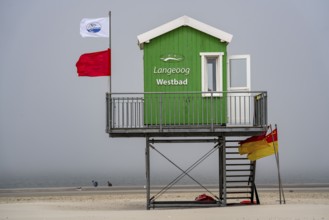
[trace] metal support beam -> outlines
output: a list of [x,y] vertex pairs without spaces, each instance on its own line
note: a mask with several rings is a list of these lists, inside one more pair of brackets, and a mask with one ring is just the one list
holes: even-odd
[[254,204],[254,197],[256,197],[256,204],[260,204],[260,203],[257,190],[256,187],[255,181],[256,173],[256,161],[252,161],[254,162],[251,162],[251,164],[253,167],[253,171],[251,183],[252,184],[252,188],[251,192],[252,190],[251,197],[251,204]]
[[150,208],[150,152],[149,137],[146,137],[146,146],[145,151],[146,173],[146,183],[147,205],[147,210],[151,209]]
[[[250,164],[252,167],[253,171],[250,181],[251,187],[252,185],[251,190],[251,194],[250,203],[253,204],[254,202],[255,188],[256,190],[255,183],[255,179],[256,165],[256,161],[251,161]],[[251,170],[251,167],[250,168]]]
[[215,138],[213,139],[150,139],[151,143],[218,143],[219,140]]
[[222,181],[223,177],[222,163],[222,152],[223,146],[220,146],[218,149],[218,189],[219,189],[218,193],[219,197],[218,195],[220,201],[222,201],[222,189],[223,185]]
[[222,183],[222,206],[226,206],[227,202],[227,198],[226,181],[226,146],[225,137],[223,137],[221,141],[222,143],[222,176],[223,174]]
[[221,145],[218,149],[218,164],[219,168],[218,166],[219,175],[218,173],[219,180],[218,184],[219,188],[219,198],[221,202],[223,198],[223,165],[222,167],[223,161],[222,162],[223,154],[223,147],[225,146]]

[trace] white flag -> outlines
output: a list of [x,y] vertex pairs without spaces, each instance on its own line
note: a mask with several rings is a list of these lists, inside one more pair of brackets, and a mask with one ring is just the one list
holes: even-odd
[[80,23],[80,35],[83,37],[109,37],[109,18],[107,17],[105,18],[93,18],[95,19],[86,18],[82,19]]

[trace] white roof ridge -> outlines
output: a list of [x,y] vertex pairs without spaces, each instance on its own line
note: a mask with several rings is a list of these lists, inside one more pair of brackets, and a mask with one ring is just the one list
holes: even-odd
[[189,17],[185,15],[183,16],[178,18],[162,25],[155,28],[149,31],[144,33],[137,36],[138,41],[138,45],[142,48],[144,43],[147,43],[152,39],[162,35],[173,30],[182,26],[188,26],[193,28],[210,35],[228,43],[231,42],[233,36],[230,34],[218,29]]

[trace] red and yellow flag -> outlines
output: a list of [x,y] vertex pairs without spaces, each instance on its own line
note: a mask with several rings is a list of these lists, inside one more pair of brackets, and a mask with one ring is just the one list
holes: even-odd
[[263,146],[267,144],[265,137],[266,139],[266,133],[265,131],[262,135],[258,136],[253,136],[245,140],[240,142],[239,152],[240,154],[241,155],[250,153],[260,148],[265,147]]
[[277,128],[267,135],[264,135],[256,136],[249,138],[239,144],[241,144],[239,150],[240,154],[248,154],[248,159],[254,161],[261,158],[272,155],[278,151],[278,139]]

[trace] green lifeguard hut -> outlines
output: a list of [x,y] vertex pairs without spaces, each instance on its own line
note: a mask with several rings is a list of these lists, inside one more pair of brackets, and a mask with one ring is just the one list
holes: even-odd
[[[163,92],[163,96],[146,96],[151,100],[145,104],[145,111],[150,112],[155,103],[162,102],[162,111],[161,116],[148,114],[145,118],[145,124],[150,125],[157,124],[159,118],[164,125],[183,124],[209,124],[212,122],[216,124],[224,124],[227,122],[226,113],[227,103],[223,91],[227,91],[227,45],[232,40],[232,35],[186,16],[177,19],[138,36],[138,43],[141,49],[144,50],[144,92]],[[199,92],[185,96],[181,96],[175,99],[173,98],[178,96],[172,92]],[[211,109],[210,104],[217,110],[212,120],[209,116]]]
[[[169,206],[225,206],[231,201],[246,198],[253,202],[255,195],[258,200],[255,182],[255,172],[256,162],[252,162],[241,156],[236,152],[239,141],[248,136],[261,135],[267,128],[267,92],[261,91],[251,91],[250,74],[250,55],[228,55],[227,48],[232,39],[232,35],[187,16],[183,16],[147,32],[137,36],[138,44],[144,55],[144,91],[127,93],[107,93],[107,107],[106,130],[110,137],[146,137],[146,178],[147,208]],[[214,143],[213,150],[218,150],[218,192],[215,201],[206,202],[186,201],[158,201],[156,196],[151,196],[150,149],[156,150],[155,145],[162,143]],[[180,169],[184,176],[189,176],[189,169]]]

